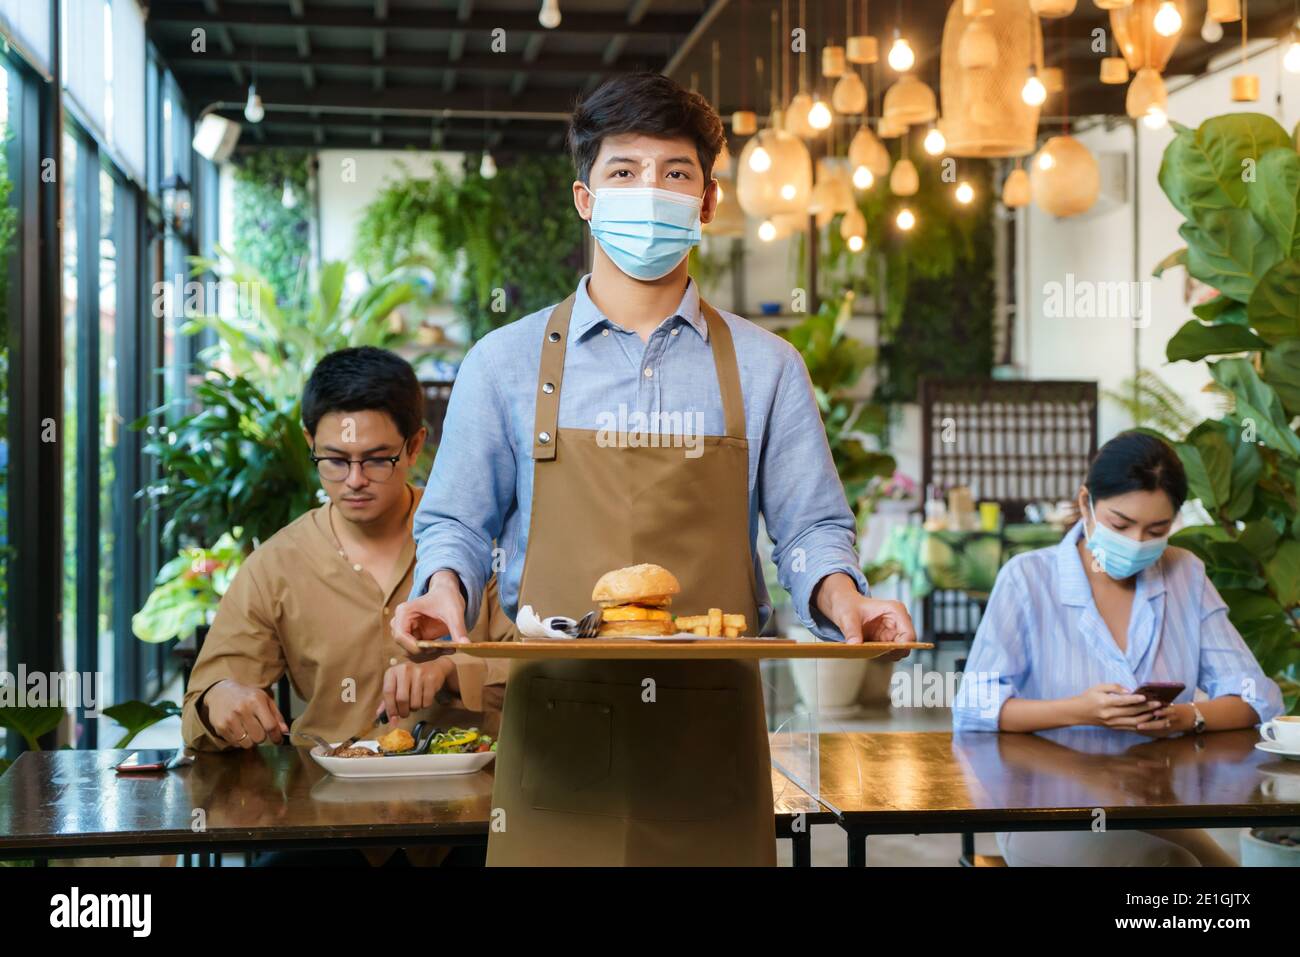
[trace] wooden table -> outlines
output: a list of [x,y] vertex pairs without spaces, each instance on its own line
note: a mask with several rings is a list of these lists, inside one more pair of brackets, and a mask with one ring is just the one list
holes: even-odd
[[[202,864],[222,852],[445,844],[486,844],[493,779],[490,769],[467,775],[384,781],[347,781],[331,777],[310,757],[306,748],[265,746],[245,751],[198,754],[194,765],[162,774],[119,775],[112,769],[131,752],[114,750],[70,750],[24,753],[0,779],[0,859],[93,857],[199,853]],[[792,841],[796,866],[810,865],[810,824],[835,822],[835,815],[774,769],[772,776],[777,835]]]
[[794,776],[833,811],[847,835],[849,865],[864,866],[869,834],[963,833],[963,864],[972,860],[974,832],[1091,829],[1100,808],[1108,829],[1199,828],[1290,825],[1300,822],[1300,762],[1287,761],[1257,750],[1258,733],[1255,729],[1151,739],[1129,732],[1081,728],[1027,734],[923,732],[819,734],[818,783]]

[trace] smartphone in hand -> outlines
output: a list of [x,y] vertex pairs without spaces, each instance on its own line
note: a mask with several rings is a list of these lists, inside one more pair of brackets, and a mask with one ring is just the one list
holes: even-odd
[[1142,695],[1148,700],[1156,700],[1167,706],[1173,702],[1185,689],[1185,685],[1180,682],[1148,682],[1135,689],[1132,693]]

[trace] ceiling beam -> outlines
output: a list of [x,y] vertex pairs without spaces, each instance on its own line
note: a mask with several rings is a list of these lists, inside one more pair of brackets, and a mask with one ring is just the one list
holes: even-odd
[[[567,91],[544,92],[538,91],[526,92],[505,107],[485,109],[483,89],[440,95],[427,87],[387,87],[380,104],[370,90],[349,84],[320,85],[312,91],[298,84],[272,82],[258,84],[267,112],[317,110],[324,112],[373,114],[379,109],[386,113],[428,116],[475,116],[510,117],[565,121],[570,117],[572,98]],[[246,91],[230,83],[192,83],[185,86],[186,97],[201,108],[210,104],[226,103],[242,105]]]
[[[377,28],[405,33],[444,33],[454,30],[489,33],[497,27],[510,33],[548,32],[539,23],[535,12],[477,11],[462,21],[459,10],[390,10],[381,24],[371,13],[357,8],[313,7],[309,14],[313,30],[360,30]],[[150,22],[157,24],[181,24],[189,26],[255,27],[261,30],[300,26],[292,12],[252,3],[220,3],[218,13],[207,10],[205,5],[213,0],[198,2],[155,2],[150,9]],[[628,23],[625,14],[583,13],[566,18],[563,29],[566,34],[608,35],[622,31],[640,36],[683,37],[702,19],[690,14],[648,14],[635,24]]]

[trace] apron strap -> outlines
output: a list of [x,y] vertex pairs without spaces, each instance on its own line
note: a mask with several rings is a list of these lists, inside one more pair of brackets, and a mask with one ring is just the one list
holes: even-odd
[[728,326],[717,310],[701,298],[700,305],[706,319],[723,406],[725,430],[727,436],[744,439],[746,435],[743,395],[733,339]]
[[[548,320],[543,340],[537,387],[532,456],[534,460],[550,460],[555,458],[558,427],[558,413],[569,325],[576,292],[554,307]],[[746,438],[743,396],[733,339],[728,326],[716,309],[701,299],[700,306],[705,315],[723,407],[725,432],[728,437]]]
[[553,460],[556,454],[556,437],[558,429],[558,411],[569,325],[576,291],[552,309],[543,339],[536,398],[535,422],[532,439],[534,460]]

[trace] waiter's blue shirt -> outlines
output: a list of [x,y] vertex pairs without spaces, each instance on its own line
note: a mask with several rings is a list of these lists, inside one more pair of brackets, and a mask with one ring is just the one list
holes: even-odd
[[[473,627],[488,578],[496,570],[503,609],[516,616],[533,499],[533,431],[542,339],[553,305],[489,333],[470,350],[457,373],[434,466],[414,521],[418,558],[412,598],[423,594],[434,571],[454,570],[467,592],[467,627]],[[854,579],[861,593],[868,593],[856,549],[856,525],[832,460],[812,386],[801,354],[785,340],[738,316],[719,310],[734,340],[743,393],[749,456],[750,543],[761,617],[766,620],[772,610],[756,545],[760,514],[774,546],[773,558],[800,620],[824,639],[844,640],[838,629],[809,605],[814,586],[829,573],[842,572]],[[559,408],[559,428],[599,430],[621,421],[634,430],[660,422],[685,432],[688,444],[694,432],[718,436],[725,432],[720,390],[696,283],[691,279],[676,310],[646,340],[606,318],[587,295],[588,273],[578,284],[569,330]],[[573,529],[574,547],[582,547],[582,529]]]
[[1131,690],[1146,682],[1182,682],[1186,687],[1176,700],[1189,703],[1198,687],[1212,698],[1236,694],[1253,707],[1262,723],[1282,713],[1282,695],[1276,683],[1265,675],[1228,616],[1228,608],[1206,575],[1203,562],[1188,550],[1169,546],[1158,561],[1137,575],[1125,650],[1120,649],[1097,609],[1077,545],[1084,526],[1079,521],[1058,545],[1013,557],[999,573],[977,632],[953,706],[954,730],[998,731],[1001,707],[1011,696],[1044,701],[1071,697],[1099,684],[1114,683]]

